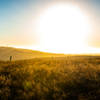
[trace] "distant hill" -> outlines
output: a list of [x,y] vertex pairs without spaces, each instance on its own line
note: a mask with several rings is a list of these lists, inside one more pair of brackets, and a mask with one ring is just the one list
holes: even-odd
[[13,60],[17,60],[30,59],[40,57],[48,57],[57,56],[61,56],[62,54],[57,55],[59,54],[47,53],[38,51],[23,49],[21,49],[9,47],[0,47],[0,60],[5,60],[5,61],[9,60],[9,59],[11,55]]

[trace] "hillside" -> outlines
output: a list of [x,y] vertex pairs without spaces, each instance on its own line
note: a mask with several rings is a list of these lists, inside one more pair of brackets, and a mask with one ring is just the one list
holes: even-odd
[[7,60],[5,61],[9,60],[10,56],[14,57],[13,58],[13,60],[17,60],[30,59],[40,57],[48,57],[51,56],[49,57],[54,56],[61,56],[57,54],[47,53],[38,51],[23,49],[21,49],[9,47],[0,47],[0,60]]

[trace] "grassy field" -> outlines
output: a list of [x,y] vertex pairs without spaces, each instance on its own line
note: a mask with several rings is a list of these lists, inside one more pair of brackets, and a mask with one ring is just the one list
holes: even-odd
[[9,62],[5,62],[1,61],[0,64],[0,100],[100,100],[100,57],[98,56],[68,56],[64,57],[53,57],[41,58],[37,58],[29,60],[25,60]]

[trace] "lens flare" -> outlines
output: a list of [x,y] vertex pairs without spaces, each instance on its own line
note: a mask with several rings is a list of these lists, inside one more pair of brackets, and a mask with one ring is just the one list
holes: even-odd
[[86,43],[85,43],[87,38],[90,31],[90,28],[87,16],[81,11],[81,9],[76,6],[72,5],[62,4],[58,4],[53,6],[52,6],[42,12],[40,16],[38,17],[37,24],[37,33],[39,33],[41,43],[40,44],[40,50],[46,51],[46,52],[63,53],[82,53],[86,48]]

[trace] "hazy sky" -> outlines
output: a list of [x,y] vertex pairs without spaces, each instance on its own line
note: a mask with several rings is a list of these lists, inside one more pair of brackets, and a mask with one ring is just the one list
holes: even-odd
[[92,47],[100,48],[100,0],[0,0],[0,45],[10,45],[23,46],[36,45],[40,42],[39,39],[38,35],[36,34],[35,29],[34,22],[35,24],[35,19],[37,16],[39,12],[45,6],[46,6],[51,3],[64,2],[69,2],[75,3],[81,7],[86,14],[90,17],[90,21],[92,26],[92,31],[87,43]]

